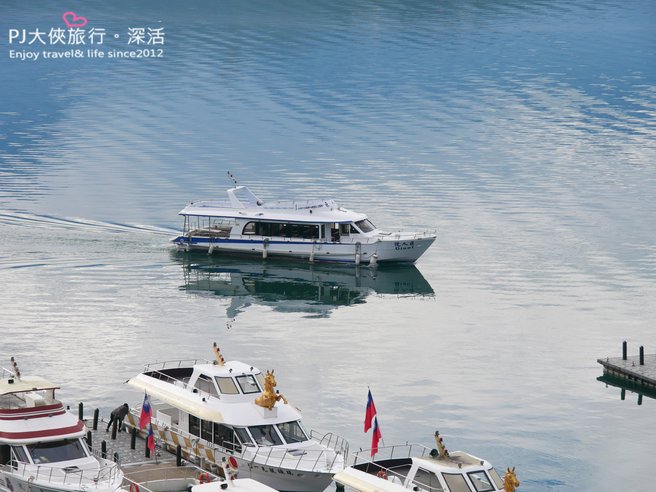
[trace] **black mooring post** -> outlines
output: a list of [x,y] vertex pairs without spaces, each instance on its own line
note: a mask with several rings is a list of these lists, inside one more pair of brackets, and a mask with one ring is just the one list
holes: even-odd
[[627,341],[623,341],[622,348],[622,358],[623,360],[627,360]]
[[150,449],[148,445],[148,439],[145,439],[145,456],[146,458],[150,458]]
[[117,436],[118,420],[119,419],[115,419],[112,424],[112,428],[111,439],[114,440],[115,440]]
[[101,454],[102,458],[106,459],[107,455],[107,444],[105,440],[104,439],[101,443]]
[[113,460],[115,463],[119,463],[120,461],[119,454],[118,452],[114,452],[113,456]]
[[638,405],[642,405],[642,399],[643,395],[641,394],[638,395],[638,399],[637,403]]
[[644,365],[644,347],[642,346],[640,346],[639,353],[639,363],[640,365]]
[[83,404],[81,401],[79,404],[78,414],[79,420],[83,420]]
[[87,431],[86,438],[87,444],[90,449],[92,449],[92,433],[89,429],[89,431]]
[[621,390],[621,398],[622,402],[624,399],[625,401],[626,391],[623,387]]
[[178,444],[176,447],[176,466],[181,466],[182,464],[182,450],[181,445]]
[[99,410],[97,407],[94,411],[93,423],[93,427],[92,427],[94,431],[97,430],[99,417]]
[[130,447],[133,451],[136,447],[136,443],[137,431],[136,427],[133,427],[131,433],[131,442]]

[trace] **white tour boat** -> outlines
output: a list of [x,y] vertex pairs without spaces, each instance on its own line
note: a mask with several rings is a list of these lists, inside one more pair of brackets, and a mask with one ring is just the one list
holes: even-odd
[[0,381],[0,492],[112,492],[120,489],[124,475],[115,463],[95,456],[91,453],[84,438],[86,430],[83,422],[66,410],[61,402],[55,399],[55,391],[60,387],[40,377],[21,376],[12,357],[13,368],[3,369]]
[[312,261],[324,261],[374,265],[379,262],[415,262],[437,238],[435,232],[385,232],[375,227],[364,214],[345,209],[333,200],[263,202],[245,186],[236,186],[227,190],[228,201],[198,201],[190,203],[179,213],[184,217],[183,233],[171,241],[181,249],[238,254],[259,255],[266,259],[269,255],[297,258]]
[[334,476],[335,483],[351,491],[364,492],[406,492],[410,490],[414,492],[492,492],[497,491],[514,492],[519,485],[514,469],[507,468],[503,480],[492,465],[487,461],[462,451],[449,452],[444,446],[438,432],[434,434],[438,449],[431,449],[419,444],[410,444],[382,447],[377,451],[382,457],[374,460],[370,458],[370,449],[353,454],[353,464]]
[[[301,423],[301,412],[274,390],[276,383],[272,370],[263,375],[259,369],[238,361],[225,361],[214,343],[216,361],[171,361],[146,365],[144,372],[129,380],[128,384],[145,391],[151,402],[153,431],[158,442],[171,449],[181,446],[183,456],[194,460],[202,466],[220,465],[224,458],[234,457],[239,466],[239,476],[254,479],[280,491],[322,491],[330,484],[333,474],[343,469],[348,447],[346,441],[332,434],[319,435],[306,430]],[[127,426],[139,428],[141,408],[137,407],[127,415]]]

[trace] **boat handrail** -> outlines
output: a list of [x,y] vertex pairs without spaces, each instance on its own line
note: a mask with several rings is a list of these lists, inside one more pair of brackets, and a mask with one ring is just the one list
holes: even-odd
[[[199,436],[192,434],[173,425],[167,425],[162,427],[167,433],[178,435],[178,441],[188,439],[196,453],[199,453],[198,449],[199,445],[213,453],[215,463],[221,463],[221,455],[231,454],[254,463],[270,466],[298,469],[304,464],[314,472],[325,468],[332,469],[341,455],[345,462],[348,451],[348,444],[346,440],[330,433],[324,435],[321,442],[317,437],[318,433],[311,431],[311,439],[320,444],[327,441],[341,443],[341,449],[331,449],[311,450],[303,448],[285,448],[278,446],[261,446],[251,443],[241,443],[234,441],[224,441],[224,443],[230,444],[232,449],[226,446],[217,446]],[[176,445],[172,438],[165,437],[168,445]],[[218,460],[216,455],[218,451],[220,454]],[[156,440],[162,439],[161,434]],[[311,468],[307,463],[312,462]],[[295,462],[294,468],[290,465]]]
[[[379,447],[375,457],[377,462],[386,459],[420,457],[430,455],[431,449],[421,444],[413,443],[407,443],[405,444]],[[351,454],[348,465],[353,466],[373,462],[370,449],[361,449]]]
[[99,461],[101,465],[100,470],[85,470],[78,468],[61,468],[43,465],[34,465],[30,464],[13,462],[10,464],[0,465],[0,470],[8,470],[14,475],[24,478],[27,477],[27,481],[37,481],[49,483],[54,482],[71,485],[94,484],[105,481],[112,483],[119,472],[119,468],[117,464],[106,460]]
[[195,394],[201,396],[206,399],[221,399],[220,395],[214,394],[200,389],[194,386],[190,386],[188,380],[180,379],[174,377],[164,373],[159,370],[149,370],[149,377],[175,385],[180,387],[185,390],[189,389]]
[[157,361],[150,363],[146,363],[144,366],[144,372],[153,372],[160,371],[165,369],[169,369],[185,367],[192,367],[198,364],[211,364],[210,360],[204,359],[173,359],[171,360],[161,361]]
[[330,432],[323,434],[317,431],[310,429],[310,438],[315,440],[320,444],[341,453],[345,458],[345,460],[348,455],[349,451],[349,444],[347,440],[342,437]]

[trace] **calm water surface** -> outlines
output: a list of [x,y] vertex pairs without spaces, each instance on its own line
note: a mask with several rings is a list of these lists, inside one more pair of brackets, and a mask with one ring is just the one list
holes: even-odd
[[[656,27],[654,2],[575,1],[351,2],[255,2],[87,1],[56,7],[52,2],[5,0],[0,7],[0,332],[0,359],[17,356],[23,373],[38,373],[63,384],[62,398],[107,411],[125,400],[137,404],[141,396],[122,383],[148,361],[211,356],[211,343],[217,340],[226,356],[276,370],[281,391],[303,410],[307,425],[346,436],[354,448],[370,445],[361,428],[368,385],[373,391],[385,444],[417,440],[430,446],[432,431],[440,429],[450,449],[465,449],[502,467],[516,465],[523,490],[650,490],[656,444],[656,403],[604,386],[597,358],[620,355],[622,340],[628,340],[630,353],[656,351],[653,324],[656,314],[656,142]],[[372,270],[189,256],[172,251],[167,242],[181,224],[176,214],[188,200],[220,197],[228,186],[228,169],[265,199],[333,197],[352,209],[366,211],[377,225],[387,229],[438,228],[438,241],[414,267]],[[43,50],[9,43],[9,30],[62,28],[61,14],[68,9],[88,18],[90,27],[107,29],[104,51],[129,49],[125,35],[129,27],[164,27],[163,59],[69,59],[25,61],[10,58],[10,50]]]

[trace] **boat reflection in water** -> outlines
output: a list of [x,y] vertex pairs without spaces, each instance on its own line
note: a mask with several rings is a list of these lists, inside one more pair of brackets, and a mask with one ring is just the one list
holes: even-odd
[[270,306],[276,311],[308,313],[310,317],[327,317],[335,308],[364,303],[369,295],[434,298],[434,290],[414,265],[382,265],[377,268],[355,268],[351,266],[270,260],[264,261],[223,257],[191,252],[171,252],[173,259],[183,266],[185,285],[180,287],[192,293],[214,295],[231,299],[227,312],[228,317],[233,318],[249,306],[255,304]]

